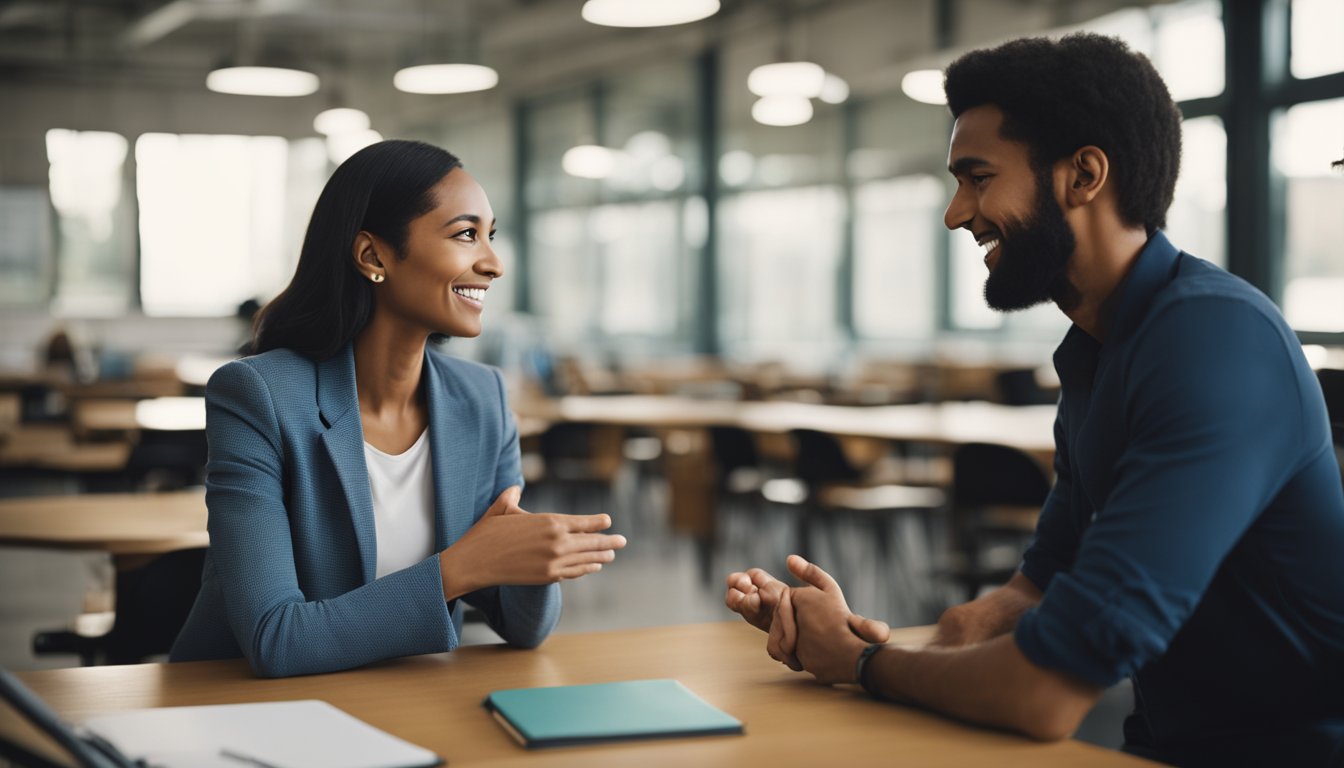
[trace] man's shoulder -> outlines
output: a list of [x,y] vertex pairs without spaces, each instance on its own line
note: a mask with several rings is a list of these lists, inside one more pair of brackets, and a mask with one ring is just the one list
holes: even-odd
[[1292,332],[1279,309],[1265,294],[1245,280],[1197,257],[1182,252],[1171,281],[1154,295],[1148,310],[1145,325],[1162,327],[1180,319],[1181,312],[1173,311],[1179,308],[1230,321],[1258,317],[1281,336],[1293,336]]

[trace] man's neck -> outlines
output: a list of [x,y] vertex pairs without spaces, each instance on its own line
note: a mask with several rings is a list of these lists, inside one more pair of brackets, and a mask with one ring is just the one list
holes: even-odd
[[1117,298],[1117,289],[1134,265],[1148,240],[1145,229],[1120,226],[1117,222],[1100,222],[1089,220],[1074,228],[1077,245],[1070,264],[1069,277],[1079,295],[1078,304],[1064,313],[1079,327],[1099,342],[1105,340],[1112,304]]

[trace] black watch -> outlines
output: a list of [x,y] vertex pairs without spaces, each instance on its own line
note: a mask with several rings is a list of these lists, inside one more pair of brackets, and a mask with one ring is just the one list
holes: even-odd
[[869,694],[876,697],[881,696],[870,684],[866,676],[869,660],[886,645],[882,643],[873,643],[863,649],[857,659],[855,667],[855,681]]

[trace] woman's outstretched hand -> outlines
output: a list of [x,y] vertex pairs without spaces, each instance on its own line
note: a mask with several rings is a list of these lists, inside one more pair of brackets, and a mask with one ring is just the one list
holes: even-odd
[[482,518],[475,523],[462,538],[440,554],[440,566],[445,598],[450,600],[481,588],[499,585],[540,585],[575,578],[599,571],[603,564],[614,560],[616,550],[626,546],[625,536],[600,534],[612,524],[608,515],[575,515],[531,513],[518,506],[521,489],[514,485],[501,493]]

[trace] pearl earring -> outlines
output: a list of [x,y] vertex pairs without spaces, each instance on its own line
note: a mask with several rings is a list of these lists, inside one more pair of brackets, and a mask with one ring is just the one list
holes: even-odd
[[385,280],[384,275],[377,273],[375,273],[370,276],[371,281],[375,283],[381,283]]

